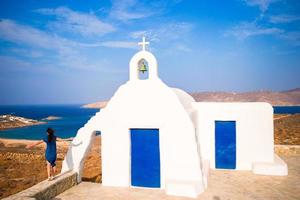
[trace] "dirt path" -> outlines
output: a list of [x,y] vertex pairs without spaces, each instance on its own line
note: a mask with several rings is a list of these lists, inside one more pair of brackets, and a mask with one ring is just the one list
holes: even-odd
[[291,114],[274,114],[274,118],[273,116],[274,121],[277,120],[285,118],[291,116]]

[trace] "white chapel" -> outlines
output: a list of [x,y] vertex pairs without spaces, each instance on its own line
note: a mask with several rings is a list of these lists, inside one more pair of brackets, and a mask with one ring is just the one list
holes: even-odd
[[[74,169],[78,174],[78,181],[81,181],[81,175],[85,158],[89,150],[96,131],[101,131],[102,181],[103,186],[135,187],[154,188],[164,190],[167,194],[172,195],[191,197],[196,197],[206,190],[209,180],[208,175],[210,170],[251,170],[254,174],[275,175],[288,175],[287,164],[274,153],[273,107],[267,103],[233,103],[195,102],[192,96],[180,89],[168,87],[159,77],[157,60],[153,54],[145,49],[148,44],[143,37],[142,49],[131,58],[129,65],[129,81],[121,85],[110,100],[106,107],[102,109],[94,116],[79,130],[70,147],[63,163],[62,172]],[[148,77],[143,80],[144,72],[148,73]]]

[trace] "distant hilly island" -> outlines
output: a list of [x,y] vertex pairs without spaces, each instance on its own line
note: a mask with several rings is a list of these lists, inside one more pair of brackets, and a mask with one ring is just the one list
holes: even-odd
[[[267,102],[274,106],[287,106],[300,105],[300,88],[295,88],[297,89],[293,89],[279,92],[265,91],[243,92],[244,93],[228,92],[200,92],[190,93],[197,102]],[[84,108],[101,108],[105,107],[108,101],[97,102],[83,105]]]

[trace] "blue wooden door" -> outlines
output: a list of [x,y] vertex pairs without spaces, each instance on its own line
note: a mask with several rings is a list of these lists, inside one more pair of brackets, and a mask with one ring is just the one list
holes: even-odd
[[236,125],[235,121],[216,121],[215,124],[215,164],[216,168],[225,169],[235,169],[236,167]]
[[160,162],[159,139],[159,129],[131,129],[131,185],[134,186],[147,187],[160,188]]

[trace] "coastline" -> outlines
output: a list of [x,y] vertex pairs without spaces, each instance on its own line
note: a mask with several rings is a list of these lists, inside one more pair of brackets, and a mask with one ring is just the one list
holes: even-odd
[[[299,113],[297,114],[275,114],[273,115],[274,127],[274,138],[275,144],[280,145],[293,145],[295,144],[300,145],[300,130],[298,130],[298,125],[300,122],[300,115]],[[0,135],[0,136],[0,142],[2,141],[8,144],[13,143],[27,143],[37,141],[39,140],[31,139],[7,138]],[[19,126],[21,127],[17,127],[2,129],[0,127],[0,134],[2,130],[15,129],[21,128],[27,126]],[[42,123],[30,125],[29,126],[39,125],[40,124],[44,124],[44,122],[42,122]]]
[[8,114],[6,115],[0,115],[0,131],[3,130],[13,129],[31,126],[46,124],[50,121],[62,119],[62,117],[54,116],[49,116],[40,120],[41,121],[36,120],[13,115]]
[[94,109],[98,109],[105,108],[108,103],[108,101],[101,101],[99,102],[91,103],[82,105],[81,108]]
[[11,127],[7,127],[3,128],[1,126],[0,131],[3,130],[15,129],[20,128],[26,127],[39,125],[43,124],[47,124],[47,122],[36,122],[38,123],[24,125],[20,125]]
[[49,121],[62,119],[62,117],[54,116],[49,116],[40,120],[45,121]]
[[3,130],[18,128],[37,125],[43,124],[45,124],[48,122],[42,121],[40,121],[23,117],[19,116],[17,116],[9,114],[3,114],[5,115],[0,115],[0,131]]

